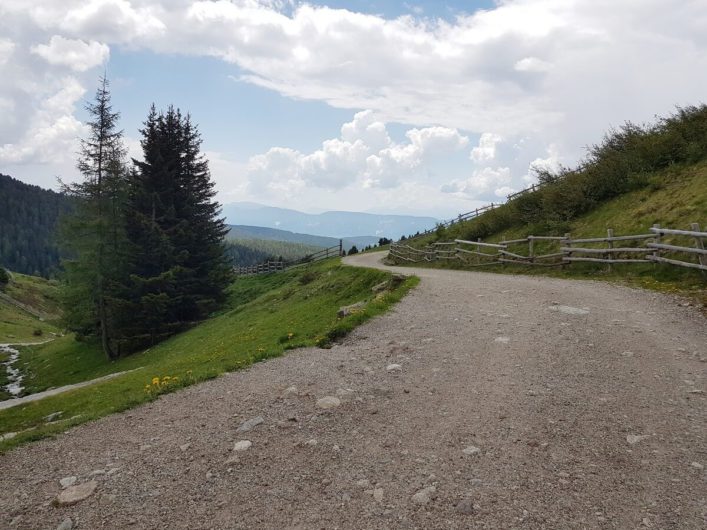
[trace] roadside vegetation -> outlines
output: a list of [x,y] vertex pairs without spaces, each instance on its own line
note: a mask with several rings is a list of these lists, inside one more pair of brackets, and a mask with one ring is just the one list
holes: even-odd
[[[147,350],[110,362],[104,356],[99,341],[76,342],[73,336],[63,337],[42,346],[22,348],[21,358],[25,371],[27,391],[34,392],[87,380],[111,373],[134,370],[113,379],[23,405],[0,411],[0,434],[17,433],[14,437],[0,441],[0,450],[66,430],[66,428],[147,402],[162,394],[242,368],[256,362],[281,355],[289,349],[307,346],[326,347],[366,320],[385,311],[416,283],[415,277],[376,296],[371,287],[390,279],[390,274],[380,271],[343,266],[338,259],[273,274],[238,278],[229,288],[226,307],[210,319]],[[365,300],[364,308],[343,318],[336,317],[338,308]],[[45,417],[56,412],[62,412],[58,420],[49,424]]]
[[[575,168],[561,168],[556,172],[537,170],[540,186],[536,191],[522,195],[472,220],[443,227],[424,237],[409,239],[406,243],[419,248],[431,243],[458,239],[489,242],[524,238],[529,235],[562,236],[568,233],[574,238],[605,236],[607,228],[613,228],[615,236],[644,233],[654,224],[672,228],[689,229],[691,223],[698,222],[704,230],[707,223],[707,106],[679,109],[671,116],[660,119],[653,125],[640,126],[629,123],[618,129],[609,131],[600,144],[590,147],[586,159]],[[503,267],[494,264],[487,269],[500,272],[614,279],[626,279],[631,283],[655,289],[693,295],[706,303],[705,276],[698,271],[666,265],[615,265],[610,269],[602,264],[574,263],[563,270],[513,265]],[[552,249],[552,243],[536,242],[536,254]],[[435,262],[433,266],[461,268],[460,264],[451,260],[445,264]],[[680,243],[692,246],[694,241],[685,240]]]

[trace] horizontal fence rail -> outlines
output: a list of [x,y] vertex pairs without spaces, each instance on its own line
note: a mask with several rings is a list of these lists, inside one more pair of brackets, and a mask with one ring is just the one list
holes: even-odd
[[305,256],[297,261],[268,261],[260,264],[249,266],[240,266],[233,269],[236,275],[247,275],[264,274],[281,271],[295,267],[301,266],[333,257],[343,256],[343,243],[340,239],[339,245],[330,247]]
[[[690,230],[665,228],[655,225],[649,229],[649,233],[615,236],[612,229],[608,229],[606,237],[579,238],[572,239],[570,233],[563,236],[538,236],[530,235],[525,238],[501,241],[497,243],[456,239],[452,241],[435,242],[422,248],[416,248],[408,244],[394,243],[390,246],[389,257],[394,262],[420,263],[441,260],[458,260],[469,266],[485,266],[495,264],[515,264],[546,267],[565,266],[578,262],[603,263],[610,267],[617,264],[662,263],[707,271],[706,231],[701,230],[699,223],[692,223]],[[538,253],[540,247],[544,253]],[[671,241],[665,242],[666,236]]]
[[[438,223],[435,227],[408,237],[407,240],[408,241],[430,234],[441,228],[445,228],[458,223],[471,220],[477,217],[488,211],[495,209],[502,204],[492,203],[491,204],[478,208],[468,212],[459,214],[457,217]],[[540,184],[534,184],[527,188],[507,195],[507,201],[511,201],[523,195],[537,191],[542,185]]]

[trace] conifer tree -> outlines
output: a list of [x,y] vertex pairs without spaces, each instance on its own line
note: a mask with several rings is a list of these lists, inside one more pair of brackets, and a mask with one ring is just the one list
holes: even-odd
[[200,152],[201,140],[198,131],[189,118],[172,107],[158,114],[153,106],[141,131],[144,160],[134,161],[135,169],[131,174],[127,224],[127,232],[131,242],[131,276],[134,313],[139,316],[131,331],[137,346],[141,340],[150,343],[175,332],[186,324],[202,319],[222,302],[231,274],[223,242],[227,229],[223,220],[219,218],[220,206],[213,200],[214,192],[207,161]]
[[117,129],[119,113],[113,112],[107,78],[102,77],[94,101],[85,105],[90,117],[88,138],[81,141],[77,167],[83,176],[83,182],[62,185],[63,191],[76,200],[77,208],[63,220],[60,233],[63,246],[69,256],[63,263],[65,284],[63,299],[67,327],[83,335],[99,335],[103,349],[109,360],[118,356],[113,344],[118,332],[116,324],[118,316],[112,303],[119,286],[123,283],[125,241],[123,227],[123,210],[126,194],[126,168],[124,160],[126,152],[122,142],[122,131]]

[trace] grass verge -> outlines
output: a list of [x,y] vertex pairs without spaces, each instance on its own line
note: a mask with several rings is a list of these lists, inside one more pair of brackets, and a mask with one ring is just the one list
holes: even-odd
[[[0,411],[0,434],[11,432],[17,433],[13,438],[0,441],[0,451],[64,431],[68,427],[136,406],[162,394],[248,366],[253,363],[281,355],[289,349],[307,346],[326,346],[369,318],[383,313],[417,283],[417,278],[410,278],[394,290],[375,296],[370,289],[391,276],[388,272],[343,266],[339,260],[330,260],[303,268],[267,275],[239,278],[230,289],[230,303],[224,311],[199,325],[143,352],[108,364],[96,344],[74,342],[72,337],[64,337],[46,345],[24,348],[20,358],[27,367],[26,381],[31,392],[87,380],[111,373],[142,368],[105,382]],[[366,300],[362,310],[342,319],[337,318],[338,307]],[[59,421],[46,423],[45,416],[62,411]]]
[[[613,228],[615,236],[647,233],[650,226],[657,223],[670,228],[689,229],[691,223],[698,222],[703,230],[707,229],[707,162],[703,162],[684,167],[676,167],[651,176],[649,185],[642,189],[629,192],[601,204],[592,210],[570,221],[556,222],[550,220],[532,225],[520,222],[512,202],[471,221],[456,224],[426,236],[409,241],[417,248],[436,241],[450,241],[456,239],[475,240],[478,233],[496,226],[508,225],[484,238],[483,242],[496,243],[502,240],[520,239],[532,235],[548,235],[561,236],[569,232],[573,238],[605,237],[609,228]],[[610,270],[606,265],[586,263],[574,263],[562,269],[514,265],[491,265],[471,269],[510,274],[543,275],[563,278],[604,280],[686,296],[707,307],[707,276],[697,270],[662,264],[614,264]],[[559,252],[559,243],[535,241],[535,255]],[[429,264],[414,265],[461,269],[472,268],[451,260]],[[686,246],[694,246],[694,239],[677,236],[664,238],[664,242]],[[527,244],[508,248],[512,252],[527,256]],[[500,223],[499,218],[507,217],[517,222]],[[695,261],[683,254],[670,257]]]
[[2,290],[4,294],[44,315],[42,320],[5,300],[0,299],[0,343],[37,342],[47,340],[49,334],[59,332],[55,324],[58,312],[58,287],[55,281],[14,273],[11,280]]

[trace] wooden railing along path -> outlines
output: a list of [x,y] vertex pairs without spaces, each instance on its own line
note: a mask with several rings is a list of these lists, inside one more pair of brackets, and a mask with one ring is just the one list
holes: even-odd
[[268,261],[257,265],[242,267],[234,267],[234,272],[238,275],[244,275],[265,274],[285,270],[290,268],[307,264],[334,257],[343,255],[343,241],[339,240],[339,245],[325,248],[312,254],[308,254],[299,260],[293,261]]
[[[400,263],[416,263],[443,260],[459,260],[470,266],[481,266],[497,264],[517,264],[529,266],[566,266],[576,262],[587,262],[604,263],[610,267],[614,264],[661,263],[707,271],[707,251],[705,247],[707,232],[701,231],[698,223],[693,223],[690,230],[665,228],[655,225],[645,234],[615,236],[612,229],[608,229],[606,237],[572,239],[569,233],[564,236],[529,236],[525,238],[491,243],[458,239],[445,242],[437,242],[419,249],[404,243],[393,243],[388,254],[393,261]],[[543,253],[538,253],[538,243],[543,243]],[[692,245],[687,245],[686,240],[695,241]],[[666,237],[671,242],[666,244]],[[520,248],[527,246],[527,251]]]
[[[440,227],[444,228],[461,222],[473,219],[488,211],[496,208],[504,203],[491,203],[468,212],[459,214],[457,217],[438,223],[435,227],[408,237],[407,241],[427,235],[434,232]],[[541,184],[534,184],[527,188],[511,194],[507,195],[507,200],[509,201],[521,196],[522,195],[533,192],[540,188]]]

